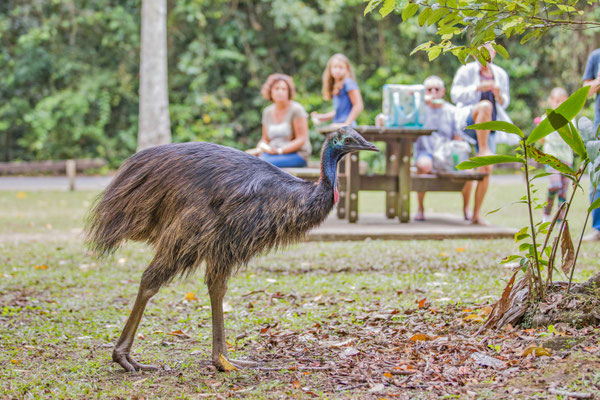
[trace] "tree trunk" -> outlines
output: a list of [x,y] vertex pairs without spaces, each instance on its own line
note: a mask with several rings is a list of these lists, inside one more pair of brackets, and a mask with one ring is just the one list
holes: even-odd
[[167,79],[167,48],[166,21],[167,13],[166,0],[142,0],[141,27],[140,76],[139,111],[138,151],[150,147],[170,143],[171,139]]

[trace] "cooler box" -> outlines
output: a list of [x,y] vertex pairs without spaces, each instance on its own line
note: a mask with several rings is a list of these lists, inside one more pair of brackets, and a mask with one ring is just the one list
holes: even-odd
[[405,127],[422,128],[424,124],[425,113],[424,109],[425,105],[425,88],[423,84],[415,85],[387,84],[383,86],[383,105],[384,125],[387,127]]

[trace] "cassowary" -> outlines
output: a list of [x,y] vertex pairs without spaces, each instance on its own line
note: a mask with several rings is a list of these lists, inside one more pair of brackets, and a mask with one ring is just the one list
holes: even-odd
[[322,223],[338,199],[336,171],[337,164],[345,154],[361,150],[379,151],[350,127],[343,127],[325,139],[321,155],[321,177],[318,183],[310,183],[294,177],[274,166],[244,152],[215,144],[199,142],[163,145],[140,151],[126,160],[92,209],[86,229],[88,246],[101,256],[115,251],[125,240],[143,241],[153,245],[156,254],[142,275],[139,290],[131,313],[114,349],[112,359],[128,371],[157,369],[153,366],[140,364],[130,354],[136,331],[148,301],[164,285],[179,276],[189,275],[204,263],[206,281],[211,302],[213,338],[212,343],[212,361],[219,370],[250,365],[242,361],[228,360],[222,306],[228,278],[256,254],[300,240],[308,230]]

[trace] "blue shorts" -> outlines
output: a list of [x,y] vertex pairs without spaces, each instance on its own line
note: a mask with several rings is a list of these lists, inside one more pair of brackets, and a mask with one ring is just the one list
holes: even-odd
[[261,153],[259,158],[272,164],[280,168],[299,168],[306,167],[307,165],[306,161],[296,153],[279,154],[275,154]]
[[[496,149],[497,149],[495,137],[495,131],[491,131],[488,137],[488,147],[493,154],[496,154]],[[478,146],[476,131],[473,129],[468,129],[464,128],[464,133],[470,137],[475,140],[475,144],[476,152],[479,152],[479,144]],[[471,112],[468,117],[466,122],[468,126],[475,124],[473,117]]]

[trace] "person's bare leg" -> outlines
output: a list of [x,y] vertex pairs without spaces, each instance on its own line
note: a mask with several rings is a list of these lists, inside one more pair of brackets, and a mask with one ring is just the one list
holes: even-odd
[[[491,121],[493,113],[493,106],[491,102],[487,100],[481,100],[473,109],[472,113],[473,121],[477,124]],[[489,141],[490,130],[476,130],[476,134],[478,146],[478,151],[477,156],[483,156],[492,154],[490,150],[488,145]]]
[[482,167],[478,170],[488,174],[480,181],[479,181],[476,187],[474,199],[474,207],[472,219],[472,223],[475,224],[486,225],[480,214],[482,204],[486,194],[489,184],[490,176],[492,168],[491,166],[485,166],[487,167]]
[[471,220],[472,216],[470,215],[469,214],[469,207],[472,190],[473,185],[473,181],[467,181],[464,186],[462,190],[463,204],[463,213],[465,220]]
[[[492,170],[492,166],[479,167],[479,172],[486,173],[486,177],[479,181],[476,187],[474,199],[474,209],[472,219],[472,224],[485,224],[485,223],[480,214],[481,207],[489,186],[489,181]],[[476,124],[491,121],[492,117],[493,106],[491,102],[483,100],[474,107],[473,112],[473,119]],[[476,156],[484,156],[492,154],[489,148],[489,140],[490,130],[476,130],[477,141],[479,150]]]
[[[134,372],[137,370],[158,370],[157,366],[141,364],[131,358],[130,354],[131,348],[134,341],[135,335],[147,303],[151,297],[157,293],[160,286],[147,279],[145,274],[142,278],[137,296],[132,310],[130,315],[113,351],[112,357],[113,361],[118,362],[127,372]],[[152,268],[152,263],[149,268]]]
[[[416,164],[417,170],[417,174],[427,174],[431,172],[432,168],[432,161],[430,157],[424,156],[418,158]],[[424,204],[425,192],[417,192],[418,202],[418,210],[414,220],[418,221],[424,221]]]

